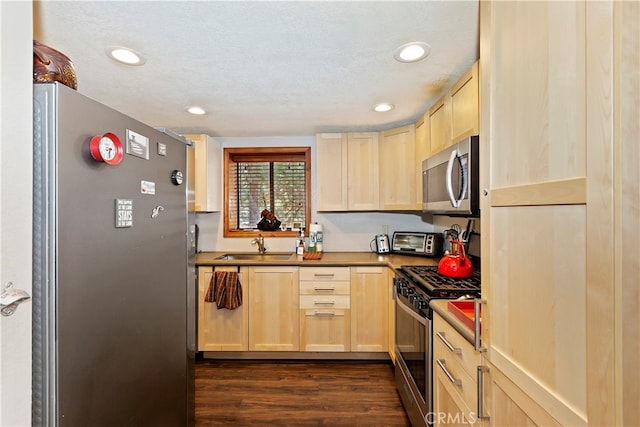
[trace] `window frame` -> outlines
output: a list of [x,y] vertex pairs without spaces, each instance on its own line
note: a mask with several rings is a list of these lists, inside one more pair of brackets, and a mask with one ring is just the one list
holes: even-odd
[[299,235],[299,231],[279,230],[281,231],[239,230],[230,228],[229,202],[230,194],[229,172],[231,163],[246,162],[274,162],[301,161],[301,156],[304,156],[305,170],[305,233],[309,228],[311,221],[311,148],[306,146],[301,146],[297,147],[230,147],[224,148],[223,162],[224,186],[223,227],[223,237],[257,237],[259,234],[265,237],[294,237]]

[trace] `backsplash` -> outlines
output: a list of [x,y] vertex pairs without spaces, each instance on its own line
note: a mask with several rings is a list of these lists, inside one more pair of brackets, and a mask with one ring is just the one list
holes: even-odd
[[[434,231],[434,225],[425,221],[421,215],[408,213],[362,212],[350,213],[312,213],[312,222],[323,223],[324,231],[323,249],[327,252],[345,251],[350,252],[370,251],[370,243],[376,234],[382,234],[383,226],[387,227],[387,234],[391,237],[394,231]],[[197,214],[196,220],[199,228],[199,251],[252,251],[256,248],[250,244],[251,238],[223,238],[222,233],[222,216],[220,213]],[[265,238],[265,246],[272,252],[286,252],[294,250],[295,238]],[[424,219],[431,220],[427,215]]]

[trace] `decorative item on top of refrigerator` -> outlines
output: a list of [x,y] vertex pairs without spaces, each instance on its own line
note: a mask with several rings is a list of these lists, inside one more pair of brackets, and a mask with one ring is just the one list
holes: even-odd
[[323,252],[323,226],[317,223],[310,224],[309,239],[308,251],[313,252]]

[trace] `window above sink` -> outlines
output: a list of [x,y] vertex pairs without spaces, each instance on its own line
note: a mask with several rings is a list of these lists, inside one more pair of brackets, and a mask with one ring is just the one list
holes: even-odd
[[[267,237],[290,237],[298,235],[300,226],[308,230],[310,220],[310,147],[263,147],[259,148],[224,148],[224,237],[254,237],[260,233]],[[258,224],[266,211],[277,219],[280,223],[278,228],[273,230],[258,229]]]

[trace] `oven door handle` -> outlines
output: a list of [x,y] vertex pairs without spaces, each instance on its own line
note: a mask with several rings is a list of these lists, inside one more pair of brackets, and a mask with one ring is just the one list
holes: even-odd
[[408,314],[423,325],[427,326],[427,319],[419,315],[405,305],[400,299],[396,298],[399,307]]

